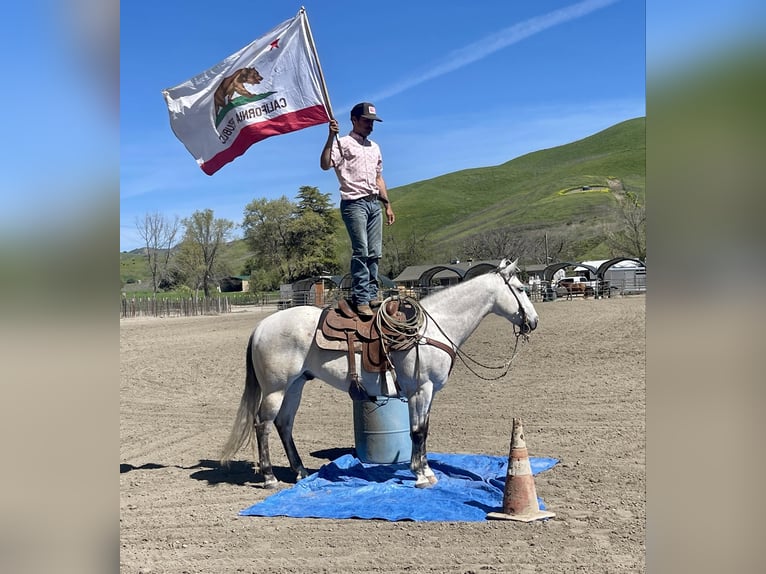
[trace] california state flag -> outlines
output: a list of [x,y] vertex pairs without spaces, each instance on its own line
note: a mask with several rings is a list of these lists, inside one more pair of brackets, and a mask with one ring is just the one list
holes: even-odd
[[253,144],[271,136],[283,134],[329,121],[327,98],[305,11],[301,9],[299,13],[212,68],[175,87],[162,90],[169,112],[171,128],[207,175],[211,175],[242,154]]

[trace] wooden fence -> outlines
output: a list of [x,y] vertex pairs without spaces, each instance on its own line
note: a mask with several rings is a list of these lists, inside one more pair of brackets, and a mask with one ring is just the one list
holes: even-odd
[[125,297],[121,301],[120,318],[127,318],[147,316],[148,317],[183,317],[227,313],[231,311],[231,304],[226,297],[174,298]]
[[231,312],[234,307],[247,305],[248,306],[257,305],[261,306],[272,305],[276,306],[280,295],[271,293],[252,293],[246,292],[226,295],[219,295],[208,297],[132,297],[124,295],[121,299],[120,318],[149,317],[181,317],[222,314]]

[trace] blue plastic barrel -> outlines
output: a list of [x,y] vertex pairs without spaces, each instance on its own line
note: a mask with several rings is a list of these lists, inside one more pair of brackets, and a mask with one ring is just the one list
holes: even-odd
[[412,444],[410,434],[409,416],[407,400],[401,398],[380,396],[370,400],[353,400],[353,406],[355,445],[357,458],[365,463],[388,464],[410,462],[412,449]]

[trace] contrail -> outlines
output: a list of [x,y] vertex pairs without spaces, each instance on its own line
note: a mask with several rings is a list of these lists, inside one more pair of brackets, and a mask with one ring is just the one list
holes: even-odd
[[461,68],[486,57],[495,52],[555,26],[579,18],[597,10],[618,2],[620,0],[586,0],[577,4],[556,10],[544,15],[532,18],[520,23],[511,26],[464,47],[450,52],[442,62],[430,67],[427,72],[401,81],[378,93],[371,97],[371,101],[380,101],[403,92],[415,86]]

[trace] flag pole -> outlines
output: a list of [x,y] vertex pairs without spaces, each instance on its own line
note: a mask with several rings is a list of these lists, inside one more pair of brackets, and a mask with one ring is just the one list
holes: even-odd
[[[302,6],[299,12],[301,16],[301,20],[306,32],[306,36],[311,50],[316,61],[322,92],[324,99],[324,104],[329,117],[331,120],[335,120],[324,76],[318,54],[311,31],[305,7]],[[342,149],[340,143],[338,134],[336,132],[335,137],[339,150],[342,154]]]

